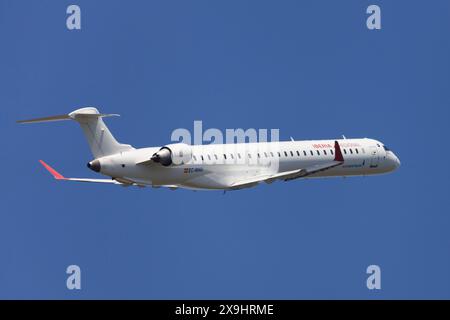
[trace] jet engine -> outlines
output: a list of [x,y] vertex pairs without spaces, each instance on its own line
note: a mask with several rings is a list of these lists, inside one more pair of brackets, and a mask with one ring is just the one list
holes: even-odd
[[176,144],[172,144],[164,146],[157,152],[152,155],[151,160],[164,166],[177,165],[181,165],[186,163],[190,161],[192,157],[192,153],[191,146],[183,143],[178,143]]

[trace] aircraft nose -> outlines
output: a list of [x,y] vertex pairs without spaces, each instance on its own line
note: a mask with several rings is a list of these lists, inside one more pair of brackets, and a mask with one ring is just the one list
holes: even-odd
[[399,166],[400,168],[401,163],[398,157],[392,152],[390,159],[391,159],[391,162],[394,168],[394,170],[398,168]]
[[396,161],[396,166],[397,168],[400,167],[401,163],[399,158],[396,156],[395,155]]

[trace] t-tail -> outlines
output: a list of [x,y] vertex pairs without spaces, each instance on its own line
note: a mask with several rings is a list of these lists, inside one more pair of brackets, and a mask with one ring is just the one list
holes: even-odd
[[102,118],[112,116],[119,116],[116,114],[101,114],[95,107],[87,107],[78,109],[66,115],[51,116],[47,117],[16,121],[19,123],[28,123],[47,122],[69,120],[73,120],[79,123],[85,135],[94,158],[98,158],[115,154],[122,152],[128,151],[133,149],[133,147],[127,144],[122,144],[117,141],[106,126]]

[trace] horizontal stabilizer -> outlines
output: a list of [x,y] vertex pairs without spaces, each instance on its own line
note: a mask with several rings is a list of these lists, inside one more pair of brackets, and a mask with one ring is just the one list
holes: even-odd
[[44,160],[39,160],[39,161],[52,175],[56,180],[73,181],[81,182],[100,183],[107,183],[120,185],[127,186],[134,185],[132,184],[128,184],[124,183],[111,179],[99,179],[79,178],[67,178],[65,177],[43,161]]
[[81,127],[86,138],[94,158],[98,158],[129,151],[134,149],[133,147],[127,144],[122,144],[117,141],[111,133],[102,118],[114,116],[120,116],[117,114],[106,114],[100,113],[95,107],[85,107],[73,111],[65,115],[59,115],[22,120],[16,122],[22,124],[48,122],[72,120],[76,121]]
[[20,120],[16,122],[19,123],[24,123],[22,124],[29,123],[48,122],[57,121],[68,120],[72,120],[72,118],[68,115],[57,115],[55,116],[51,116],[47,117],[37,118],[26,120]]
[[47,116],[49,117],[36,118],[24,120],[18,120],[17,123],[25,124],[30,123],[51,122],[57,121],[72,120],[76,120],[82,118],[98,118],[116,116],[120,116],[117,114],[106,114],[94,113],[72,112],[72,113],[65,115]]

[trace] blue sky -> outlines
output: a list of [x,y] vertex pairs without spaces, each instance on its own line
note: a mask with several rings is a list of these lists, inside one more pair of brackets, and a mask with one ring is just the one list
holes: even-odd
[[[145,298],[260,299],[343,298],[371,299],[388,298],[450,298],[450,221],[448,123],[450,112],[450,3],[446,1],[191,1],[0,1],[0,99],[3,173],[0,191],[2,202],[0,217],[0,298]],[[99,177],[84,166],[92,158],[78,125],[66,122],[24,126],[15,124],[17,119],[66,113],[85,105],[92,105],[107,113],[119,113],[123,117],[105,120],[118,140],[139,147],[167,144],[174,128],[192,128],[194,120],[202,120],[205,128],[280,128],[281,139],[328,139],[342,136],[376,138],[387,144],[400,158],[403,166],[393,174],[374,177],[293,181],[229,193],[158,190],[57,182],[37,163],[42,158],[68,177]],[[66,290],[66,266],[77,263],[82,269],[82,291]],[[382,267],[382,290],[370,292],[366,287],[366,268],[373,263]],[[366,7],[372,3],[381,6],[382,30],[370,32],[366,27]],[[82,30],[66,30],[66,7],[75,2],[82,9]]]

